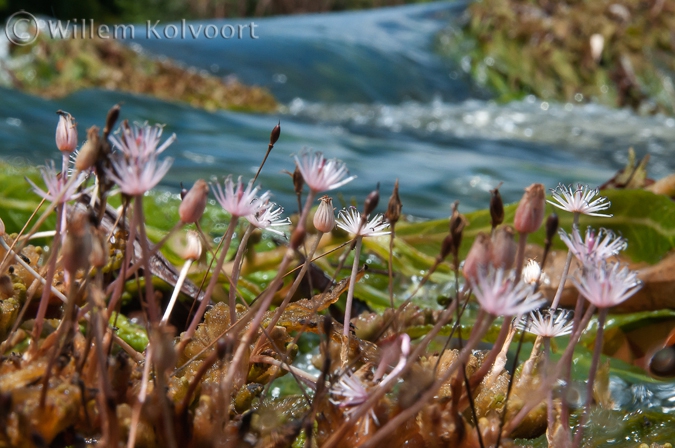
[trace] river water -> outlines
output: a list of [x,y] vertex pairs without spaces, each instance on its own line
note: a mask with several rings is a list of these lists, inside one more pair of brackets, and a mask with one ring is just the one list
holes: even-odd
[[[58,158],[53,142],[57,108],[71,112],[78,120],[81,140],[88,125],[101,124],[109,106],[122,100],[124,119],[165,123],[167,133],[177,133],[178,139],[166,153],[176,159],[164,185],[175,189],[180,181],[188,185],[198,178],[230,174],[252,177],[266,149],[269,132],[280,119],[283,134],[271,155],[261,178],[263,186],[273,190],[277,201],[292,209],[295,202],[290,178],[281,170],[293,170],[292,154],[307,146],[324,152],[327,156],[342,158],[358,178],[341,190],[346,201],[353,197],[360,201],[379,181],[387,198],[395,179],[399,178],[404,212],[429,219],[447,216],[450,204],[458,198],[464,210],[486,207],[490,190],[503,180],[502,193],[507,201],[517,201],[524,187],[535,181],[552,188],[559,182],[579,181],[598,186],[625,163],[629,146],[634,146],[639,156],[651,153],[650,173],[656,178],[675,170],[675,119],[662,116],[640,117],[627,110],[611,110],[595,104],[551,104],[532,98],[509,104],[498,104],[470,80],[463,68],[467,62],[448,60],[436,54],[439,32],[457,24],[466,4],[459,2],[441,2],[367,11],[255,19],[255,40],[244,32],[242,39],[200,38],[146,39],[145,25],[137,25],[133,48],[160,57],[169,56],[186,65],[221,76],[235,76],[246,83],[267,86],[281,102],[280,111],[268,115],[225,112],[212,113],[140,96],[104,91],[83,91],[62,99],[49,101],[9,90],[0,90],[0,156],[13,162],[41,163],[47,158]],[[250,25],[251,20],[229,20],[188,23],[196,29],[201,25]]]

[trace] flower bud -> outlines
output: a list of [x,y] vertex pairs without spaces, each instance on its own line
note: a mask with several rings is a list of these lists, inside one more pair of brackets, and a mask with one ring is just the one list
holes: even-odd
[[297,165],[293,173],[292,174],[293,186],[294,184],[294,190],[297,195],[300,195],[302,192],[304,181],[302,174]]
[[476,281],[481,270],[486,270],[489,263],[490,263],[491,251],[491,245],[489,237],[482,232],[477,234],[477,235],[466,258],[463,268],[463,274],[466,279]]
[[315,228],[319,231],[325,233],[331,232],[335,226],[335,220],[334,209],[332,203],[332,198],[326,195],[319,199],[321,202],[317,210],[314,215],[313,223]]
[[208,184],[203,179],[198,179],[184,197],[179,207],[179,214],[181,222],[186,224],[199,222],[205,210],[207,202],[209,190]]
[[447,256],[453,252],[453,247],[454,249],[452,235],[448,234],[444,239],[441,244],[441,248],[438,259],[441,261],[448,257]]
[[186,245],[185,250],[183,254],[183,259],[195,261],[201,257],[202,251],[202,245],[201,240],[198,233],[194,231],[188,231],[186,237]]
[[457,252],[461,244],[462,238],[463,230],[466,224],[466,218],[458,212],[459,201],[455,201],[452,206],[452,213],[449,224],[450,228],[450,234],[452,235],[453,241],[454,251]]
[[120,104],[118,103],[111,108],[108,112],[106,119],[106,124],[104,129],[103,134],[106,140],[114,126],[119,117],[120,111]]
[[498,229],[495,232],[492,243],[491,260],[493,266],[497,269],[501,268],[507,270],[512,268],[514,263],[517,250],[517,244],[514,240],[514,232],[511,226],[507,226]]
[[490,210],[492,228],[494,229],[502,223],[504,219],[504,211],[503,202],[499,190],[501,184],[494,189],[490,191],[491,195],[489,211]]
[[553,238],[557,231],[559,224],[559,219],[556,213],[551,213],[547,219],[546,224],[546,236],[545,245],[547,246],[551,244],[553,240]]
[[306,234],[306,230],[304,224],[300,223],[294,230],[291,235],[290,242],[290,248],[293,250],[297,250],[302,244],[304,240]]
[[55,139],[57,148],[61,151],[70,153],[76,149],[77,145],[77,133],[76,124],[72,115],[64,111],[56,111],[59,116],[59,121],[57,125]]
[[399,183],[397,178],[395,183],[393,191],[389,201],[387,210],[385,214],[385,218],[393,227],[400,218],[402,208],[402,204],[399,195]]
[[6,230],[4,222],[0,217],[0,237],[4,236],[6,234]]
[[535,284],[539,280],[541,273],[541,269],[538,263],[534,260],[530,259],[527,265],[522,272],[522,280],[527,283],[531,284]]
[[378,183],[376,189],[370,192],[366,198],[364,202],[364,213],[362,216],[362,220],[367,220],[367,218],[376,208],[379,202],[379,188],[380,184]]
[[536,231],[541,225],[543,221],[545,210],[545,193],[543,185],[538,183],[531,185],[525,189],[525,193],[522,198],[516,210],[514,221],[514,227],[518,232],[528,234]]
[[87,132],[87,141],[83,144],[78,153],[75,162],[75,168],[79,171],[86,171],[92,168],[97,161],[100,153],[99,148],[100,148],[99,129],[97,126],[91,126]]
[[278,140],[280,136],[281,129],[280,128],[280,121],[273,129],[271,132],[270,136],[270,140],[269,144],[273,146]]

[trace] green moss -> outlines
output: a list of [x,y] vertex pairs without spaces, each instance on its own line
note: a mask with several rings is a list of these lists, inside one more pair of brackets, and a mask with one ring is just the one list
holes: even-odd
[[[445,51],[459,57],[469,55],[471,71],[477,81],[493,90],[503,102],[532,94],[544,100],[576,102],[592,100],[613,107],[628,106],[645,113],[665,112],[671,114],[675,111],[675,91],[672,84],[672,75],[675,71],[675,42],[671,38],[671,30],[675,28],[675,2],[646,2],[639,0],[564,0],[555,2],[547,0],[484,0],[473,2],[468,9],[468,16],[461,31],[449,34],[443,39]],[[601,44],[602,49],[594,57],[591,47],[591,40]]]
[[13,87],[48,98],[60,98],[81,89],[94,88],[123,91],[153,96],[164,100],[185,102],[195,107],[212,111],[222,109],[241,111],[264,112],[275,111],[277,104],[273,97],[266,89],[247,86],[238,81],[229,81],[192,69],[182,68],[170,61],[151,58],[113,40],[99,39],[68,39],[52,40],[41,36],[35,43],[29,46],[12,48],[14,61],[11,65]]

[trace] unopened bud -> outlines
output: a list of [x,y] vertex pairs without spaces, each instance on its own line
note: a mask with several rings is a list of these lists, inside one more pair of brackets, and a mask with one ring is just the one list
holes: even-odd
[[87,269],[89,265],[89,259],[92,249],[92,237],[90,229],[89,218],[88,213],[81,210],[77,209],[69,220],[63,248],[63,261],[64,269],[72,275],[76,273],[78,269]]
[[454,248],[452,235],[448,234],[446,236],[442,242],[441,246],[441,250],[439,256],[439,260],[441,261],[448,257],[453,251],[453,247]]
[[185,251],[183,255],[183,259],[195,261],[201,257],[202,247],[201,240],[198,233],[194,231],[188,231],[186,237],[186,244]]
[[77,145],[77,131],[76,124],[72,115],[64,111],[56,111],[59,116],[59,121],[57,125],[55,139],[57,148],[61,151],[70,153],[76,149]]
[[501,268],[507,270],[512,268],[514,263],[517,250],[517,244],[514,239],[514,232],[512,227],[508,226],[497,229],[493,238],[491,260],[493,266],[497,269]]
[[306,230],[304,224],[300,223],[294,230],[291,236],[290,241],[290,248],[293,250],[297,250],[302,244],[304,240],[306,234]]
[[116,122],[119,117],[120,111],[120,104],[115,104],[109,111],[106,118],[106,124],[103,133],[104,136],[107,140],[107,137],[113,129]]
[[98,159],[100,152],[99,128],[96,126],[91,126],[87,132],[87,141],[83,144],[78,153],[75,162],[75,168],[79,171],[86,171],[90,169],[94,166]]
[[6,230],[4,222],[0,217],[0,237],[4,236],[6,234]]
[[543,221],[545,210],[545,193],[543,184],[536,183],[531,185],[525,189],[525,193],[522,198],[517,208],[514,220],[514,227],[518,232],[527,234],[532,233],[539,229]]
[[393,191],[389,201],[387,210],[385,214],[385,217],[389,223],[393,226],[400,218],[402,208],[402,204],[399,195],[399,183],[398,178],[395,183]]
[[534,284],[538,282],[541,274],[541,269],[538,263],[534,260],[530,259],[528,263],[522,272],[522,277],[521,277],[523,281],[530,284]]
[[463,268],[463,275],[468,280],[477,281],[479,272],[486,270],[491,260],[491,245],[489,237],[482,232],[477,234],[465,261]]
[[378,183],[376,189],[370,192],[366,198],[364,202],[364,214],[362,215],[364,220],[375,210],[379,202],[379,188],[380,184]]
[[179,214],[181,222],[186,224],[199,222],[205,210],[207,202],[209,190],[207,182],[201,179],[198,179],[184,197],[179,207]]
[[280,126],[280,121],[273,129],[271,132],[270,137],[270,145],[275,145],[278,140],[280,136],[281,129]]
[[292,177],[294,188],[295,193],[299,196],[302,192],[304,181],[301,171],[299,169],[296,164],[296,167],[293,173],[292,172]]
[[504,211],[503,202],[499,190],[501,184],[494,189],[490,191],[491,195],[490,204],[490,211],[492,228],[496,228],[498,226],[503,222],[504,218]]
[[546,224],[546,238],[545,243],[547,246],[551,244],[553,238],[557,231],[559,224],[559,219],[556,213],[551,213],[547,219]]
[[315,228],[319,231],[325,233],[331,232],[335,226],[335,221],[334,208],[332,204],[332,198],[326,195],[319,199],[321,202],[317,210],[314,215],[313,223]]
[[455,201],[452,206],[452,214],[450,220],[450,234],[452,235],[453,241],[454,251],[457,252],[460,247],[462,239],[463,230],[466,224],[466,218],[458,212],[459,201]]

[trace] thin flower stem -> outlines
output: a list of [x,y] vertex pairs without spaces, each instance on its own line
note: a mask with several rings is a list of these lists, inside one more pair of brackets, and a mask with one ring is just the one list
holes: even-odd
[[388,285],[390,300],[390,304],[392,309],[396,308],[394,302],[393,285],[393,256],[395,233],[395,223],[390,223],[390,238],[389,247],[388,270]]
[[286,295],[286,296],[281,304],[275,311],[275,313],[266,328],[273,328],[281,317],[283,312],[295,293],[311,264],[313,256],[324,233],[319,231],[316,238],[313,243],[308,252],[303,265],[301,269]]
[[603,345],[603,334],[604,326],[607,314],[607,308],[601,308],[598,315],[598,328],[595,341],[594,351],[589,373],[589,377],[587,385],[587,395],[583,413],[580,419],[574,441],[574,446],[580,446],[581,440],[583,436],[584,426],[589,417],[591,404],[593,399],[593,389]]
[[141,244],[144,269],[144,278],[146,297],[146,301],[148,305],[148,315],[150,324],[158,321],[160,313],[159,312],[159,308],[155,299],[152,281],[152,271],[150,265],[150,253],[145,228],[145,224],[142,200],[142,196],[136,196],[134,200],[136,220],[139,230],[139,235],[141,240]]
[[515,279],[516,285],[519,281],[522,273],[524,262],[525,252],[528,234],[521,231],[519,235],[519,240],[516,258]]
[[[571,263],[572,253],[569,249],[568,252],[564,268],[561,276],[559,285],[550,308],[553,310],[557,309],[558,306],[561,299],[567,277]],[[579,213],[575,211],[573,219],[573,228],[577,226],[579,219]]]
[[244,233],[239,244],[239,246],[234,259],[229,291],[229,306],[231,323],[235,322],[237,318],[236,311],[236,296],[237,286],[243,260],[243,255],[246,250],[248,241],[251,234],[255,227],[251,224],[249,224]]
[[[43,290],[34,324],[33,339],[37,342],[41,333],[45,316],[51,293],[51,287],[44,287]],[[53,240],[49,262],[45,279],[45,285],[52,285],[56,269],[56,263],[58,256],[58,252],[63,238],[58,237]],[[64,206],[63,204],[57,208],[56,235],[60,235]]]
[[132,413],[127,448],[134,448],[136,439],[136,432],[138,428],[138,423],[140,419],[140,415],[142,408],[147,396],[147,391],[149,379],[152,354],[152,344],[149,344],[146,352],[145,363],[143,371],[140,389],[137,402],[132,409]]
[[204,296],[187,330],[182,336],[181,345],[177,348],[178,353],[182,353],[183,348],[192,337],[205,312],[216,285],[226,256],[229,249],[233,233],[238,221],[238,217],[233,216],[223,238],[224,241],[223,246]]
[[229,402],[230,392],[234,386],[233,381],[246,352],[250,349],[250,345],[254,336],[257,332],[266,312],[272,302],[275,293],[283,281],[284,272],[295,255],[294,250],[289,247],[286,251],[275,277],[256,303],[257,308],[251,307],[246,316],[240,319],[236,324],[245,324],[250,317],[251,313],[255,311],[255,315],[241,339],[231,362],[228,367],[227,372],[222,382],[226,390],[225,397]]
[[342,362],[344,367],[348,362],[348,350],[350,334],[350,325],[352,305],[357,274],[359,266],[362,243],[362,237],[357,235],[354,253],[354,258],[346,303],[344,314],[343,339],[342,344]]
[[173,292],[168,305],[160,323],[166,325],[170,317],[172,310],[176,302],[181,289],[188,272],[192,263],[192,259],[188,259],[185,263],[180,273]]

